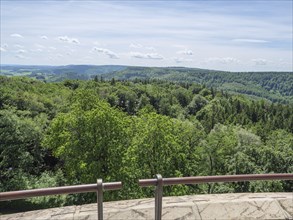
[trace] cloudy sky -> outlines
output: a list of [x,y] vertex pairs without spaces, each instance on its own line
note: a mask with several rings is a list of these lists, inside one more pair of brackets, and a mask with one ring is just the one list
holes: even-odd
[[292,56],[292,38],[293,31],[292,16],[293,4],[291,0],[241,1],[117,1],[47,1],[1,0],[1,64],[27,64],[50,65],[85,64],[103,65],[108,64],[115,64],[149,66],[182,66],[237,71],[293,71]]

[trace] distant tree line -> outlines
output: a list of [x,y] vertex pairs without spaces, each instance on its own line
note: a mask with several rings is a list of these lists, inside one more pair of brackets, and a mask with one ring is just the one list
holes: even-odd
[[179,68],[173,67],[167,68],[145,67],[128,67],[126,69],[102,75],[107,79],[115,78],[123,80],[146,79],[156,79],[180,82],[191,82],[203,84],[210,88],[212,87],[232,93],[243,94],[249,95],[253,99],[265,99],[272,102],[279,103],[293,103],[293,72],[230,72],[189,68]]

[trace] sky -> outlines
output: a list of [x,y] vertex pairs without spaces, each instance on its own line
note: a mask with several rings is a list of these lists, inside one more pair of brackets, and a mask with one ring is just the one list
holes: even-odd
[[293,71],[293,0],[269,0],[261,1],[247,0],[223,1],[219,0],[185,1],[85,1],[81,0],[77,1],[47,1],[1,0],[1,23],[0,60],[1,64],[54,65],[83,64],[106,65],[163,66],[180,66],[233,71]]

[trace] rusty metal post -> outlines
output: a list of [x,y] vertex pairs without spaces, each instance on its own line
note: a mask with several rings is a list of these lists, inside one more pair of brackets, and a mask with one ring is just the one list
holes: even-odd
[[103,220],[103,183],[102,179],[98,179],[97,182],[97,206],[98,216],[98,220]]
[[162,205],[163,189],[163,179],[161,175],[160,174],[156,174],[157,182],[155,192],[155,220],[161,220],[162,212]]

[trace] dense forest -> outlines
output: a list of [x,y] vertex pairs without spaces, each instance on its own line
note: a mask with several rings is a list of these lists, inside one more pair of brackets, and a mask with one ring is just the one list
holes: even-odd
[[[212,87],[217,80],[212,76],[210,83],[198,84],[192,83],[189,77],[183,82],[174,82],[150,78],[140,79],[137,73],[134,80],[107,80],[99,76],[87,81],[77,80],[67,80],[60,82],[46,82],[24,77],[14,77],[0,76],[0,191],[5,191],[78,184],[95,183],[97,178],[101,178],[105,181],[121,181],[125,184],[122,190],[105,193],[105,200],[117,200],[153,196],[153,189],[138,187],[137,180],[143,178],[152,178],[154,174],[159,173],[164,177],[267,173],[293,173],[293,105],[289,102],[272,103],[265,100],[252,99],[238,94],[231,94],[220,88]],[[243,183],[184,185],[164,187],[164,195],[178,195],[200,193],[285,191],[292,191],[292,181],[255,181]],[[94,202],[96,198],[94,193],[41,197],[10,202],[1,202],[1,212],[24,209],[52,207],[62,205],[78,204]],[[292,84],[286,84],[286,80],[282,81],[282,88],[277,80],[262,80],[262,87],[280,91],[280,97],[292,97]],[[246,74],[254,80],[261,74]],[[234,83],[243,83],[246,79],[241,82],[229,75]],[[209,78],[212,73],[208,72],[203,76]],[[284,77],[293,78],[284,73]]]
[[205,85],[209,88],[214,88],[228,92],[230,94],[244,94],[252,100],[259,100],[263,99],[269,102],[287,104],[293,104],[293,72],[233,72],[210,70],[194,68],[174,67],[138,67],[130,66],[108,65],[103,66],[87,65],[48,66],[34,66],[12,65],[2,65],[0,71],[0,75],[11,76],[24,76],[48,82],[59,82],[68,79],[90,80],[91,79],[103,77],[104,79],[111,80],[112,78],[120,80],[133,80],[137,79],[150,80],[155,79],[172,81],[177,82],[192,82]]
[[248,96],[252,99],[265,99],[272,102],[287,103],[293,103],[293,72],[231,72],[208,70],[193,68],[175,67],[165,68],[143,67],[127,67],[129,68],[102,75],[107,79],[115,78],[123,80],[136,79],[158,79],[179,82],[192,82],[206,85],[207,87],[211,88],[211,87],[226,91],[232,94],[244,94]]

